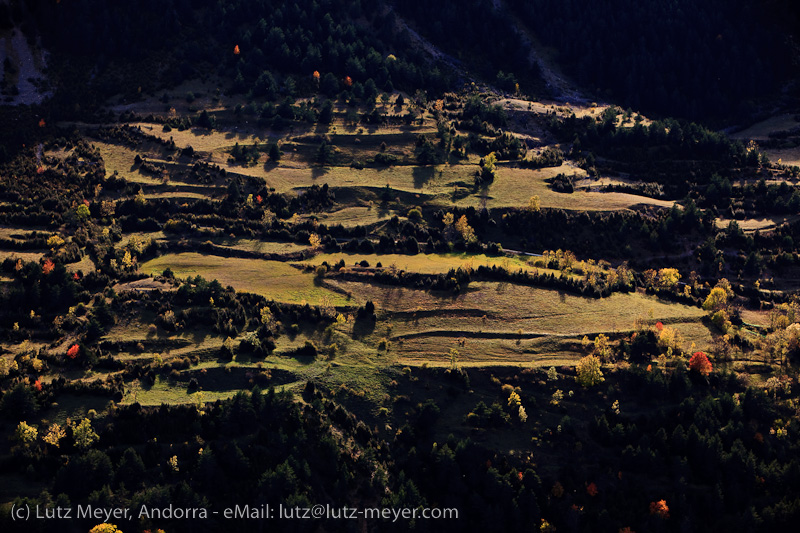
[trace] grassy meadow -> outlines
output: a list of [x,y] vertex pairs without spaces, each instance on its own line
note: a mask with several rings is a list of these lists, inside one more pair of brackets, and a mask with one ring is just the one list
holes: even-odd
[[142,272],[152,275],[160,275],[169,267],[177,278],[201,276],[208,280],[216,279],[224,286],[232,286],[238,291],[255,293],[280,302],[329,306],[348,305],[347,298],[314,283],[313,275],[304,273],[284,262],[237,258],[231,258],[188,252],[176,254],[168,254],[143,263],[140,268]]

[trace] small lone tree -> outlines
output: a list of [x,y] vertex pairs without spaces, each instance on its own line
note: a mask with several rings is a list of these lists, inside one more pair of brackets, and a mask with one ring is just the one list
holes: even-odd
[[477,240],[474,230],[468,223],[466,215],[462,215],[459,219],[455,224],[456,230],[460,233],[462,237],[465,242],[469,243],[473,242]]
[[604,381],[604,378],[601,369],[600,359],[593,355],[589,355],[579,360],[576,366],[576,379],[579,384],[586,388],[591,387]]
[[458,370],[458,359],[460,354],[458,350],[452,347],[449,352],[450,365],[450,369],[454,371]]
[[198,117],[196,124],[200,127],[207,129],[213,129],[216,124],[216,117],[211,115],[204,109]]
[[100,438],[91,425],[91,421],[89,418],[85,418],[78,424],[73,423],[72,428],[73,437],[76,445],[80,450],[85,450],[93,445]]
[[27,451],[31,449],[35,444],[38,437],[38,430],[36,426],[27,424],[25,421],[20,421],[15,431],[14,437],[20,444],[23,449]]
[[319,164],[324,166],[330,163],[333,157],[333,150],[329,144],[323,139],[317,151],[316,158]]
[[690,359],[689,364],[689,369],[698,373],[704,376],[708,376],[712,370],[712,365],[707,356],[703,351],[699,351],[694,353]]
[[495,179],[496,175],[496,166],[497,158],[495,152],[490,152],[485,158],[481,160],[481,177],[482,181],[487,182],[491,182]]
[[281,156],[281,151],[276,141],[276,143],[271,144],[268,155],[271,162],[275,162],[276,163],[280,160]]
[[89,207],[85,204],[81,204],[77,207],[75,212],[78,219],[82,221],[88,219],[90,216],[90,212]]
[[56,423],[53,423],[49,428],[47,434],[43,438],[44,442],[48,444],[57,448],[59,447],[61,439],[62,439],[67,435],[63,427]]
[[723,308],[727,303],[727,292],[721,287],[717,286],[712,289],[703,304],[703,309],[709,312],[713,313]]

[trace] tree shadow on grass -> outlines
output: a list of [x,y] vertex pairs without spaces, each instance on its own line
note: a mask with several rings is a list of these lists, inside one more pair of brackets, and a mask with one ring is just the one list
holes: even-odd
[[328,173],[329,169],[326,167],[313,167],[312,170],[311,177],[312,175],[312,180],[316,180],[318,178],[322,177]]
[[387,218],[391,216],[391,211],[388,206],[388,204],[382,202],[377,206],[376,211],[379,219]]
[[201,137],[208,136],[213,134],[213,130],[204,128],[196,127],[194,127],[190,129],[190,131],[193,135],[197,137]]
[[368,318],[366,319],[359,319],[355,322],[353,327],[352,334],[354,338],[358,338],[366,336],[374,332],[376,325],[376,321]]
[[414,184],[414,188],[420,189],[435,176],[435,167],[431,166],[415,166],[412,171],[413,182]]

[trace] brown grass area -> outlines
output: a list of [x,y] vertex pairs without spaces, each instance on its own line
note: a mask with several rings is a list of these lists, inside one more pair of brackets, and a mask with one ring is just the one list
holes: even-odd
[[352,266],[365,259],[373,268],[379,261],[383,268],[395,268],[399,270],[428,274],[447,273],[450,269],[465,268],[476,269],[481,266],[497,266],[512,271],[519,270],[560,275],[559,271],[550,269],[538,268],[521,257],[492,257],[481,254],[474,255],[453,253],[447,254],[418,254],[414,255],[390,254],[334,253],[330,254],[320,254],[303,262],[307,264],[318,265],[326,261],[331,265],[343,259],[346,266]]
[[155,177],[141,172],[138,167],[134,168],[134,159],[138,152],[123,146],[103,142],[94,139],[92,143],[99,150],[104,162],[107,173],[110,177],[116,170],[120,176],[131,182],[151,185],[161,183]]
[[[339,224],[346,227],[350,227],[360,225],[370,225],[390,220],[395,214],[393,211],[381,209],[377,207],[361,206],[355,206],[341,209],[328,213],[321,213],[314,215],[320,223],[326,224],[328,226]],[[308,215],[298,218],[302,219],[306,219],[310,217]],[[405,220],[405,217],[399,216],[400,221]]]
[[[777,215],[768,217],[740,220],[734,220],[744,232],[753,232],[757,230],[762,230],[776,227],[784,223],[793,222],[800,219],[798,215]],[[720,217],[715,220],[715,224],[718,229],[726,229],[732,220]]]
[[744,309],[740,311],[740,315],[743,321],[749,324],[757,325],[766,327],[769,326],[769,312],[767,311],[752,310],[748,309]]
[[250,251],[259,253],[270,254],[289,254],[309,250],[310,246],[306,245],[302,245],[290,242],[278,242],[264,241],[252,239],[212,239],[212,241],[219,246],[236,250]]
[[794,119],[795,114],[786,113],[771,117],[755,124],[744,130],[730,135],[731,138],[738,139],[747,140],[751,139],[756,140],[765,140],[769,138],[768,135],[772,132],[789,130],[795,127],[800,126],[800,122]]
[[[771,149],[763,150],[769,158],[771,162],[791,166],[800,166],[800,147],[795,147],[791,148]],[[797,126],[800,126],[799,122]]]
[[4,226],[0,226],[0,238],[13,240],[20,241],[25,240],[29,238],[32,232],[30,228],[23,228]]
[[168,267],[172,270],[176,277],[182,278],[199,275],[208,280],[216,279],[224,286],[232,286],[238,291],[255,293],[277,301],[292,303],[308,303],[312,305],[348,305],[346,298],[315,283],[312,275],[301,271],[284,262],[253,259],[231,258],[194,253],[166,254],[140,265],[140,271],[153,275],[160,274]]
[[[540,169],[498,168],[497,177],[488,188],[487,207],[526,207],[531,196],[538,194],[542,207],[574,210],[605,211],[628,209],[636,205],[644,204],[670,208],[674,202],[625,193],[613,192],[588,192],[577,190],[570,194],[557,192],[551,189],[545,180],[561,173],[569,175],[585,176],[585,171],[566,163],[560,167]],[[480,201],[477,195],[465,198],[455,203],[458,205],[478,205]]]
[[[461,353],[463,361],[473,364],[518,363],[528,364],[557,359],[573,361],[582,355],[580,341],[585,334],[592,338],[599,333],[613,334],[633,331],[635,319],[659,320],[676,328],[682,336],[687,351],[693,342],[698,349],[707,349],[712,343],[711,334],[701,321],[704,313],[701,309],[660,300],[640,293],[620,294],[601,299],[586,298],[554,290],[492,282],[472,282],[469,290],[456,295],[404,288],[338,281],[328,281],[341,289],[349,292],[359,304],[371,299],[382,312],[392,329],[386,335],[392,339],[394,352],[400,359],[435,364],[446,360],[450,349],[455,348]],[[383,330],[375,336],[383,336]]]
[[77,272],[80,270],[85,275],[90,273],[95,272],[96,268],[94,263],[90,257],[86,254],[80,261],[66,265],[67,271],[72,272]]
[[14,251],[0,250],[0,262],[1,262],[8,258],[15,259],[21,259],[25,262],[38,262],[43,256],[45,252],[44,250],[40,252],[24,252]]

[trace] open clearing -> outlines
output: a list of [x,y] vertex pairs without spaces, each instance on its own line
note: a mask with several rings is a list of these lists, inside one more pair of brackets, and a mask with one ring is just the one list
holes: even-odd
[[121,403],[128,404],[137,402],[142,405],[180,404],[213,402],[217,400],[223,400],[233,396],[244,388],[246,384],[238,388],[227,390],[214,390],[189,393],[185,384],[172,384],[159,376],[150,388],[140,388],[136,386],[126,386],[126,392]]
[[161,256],[142,264],[139,270],[150,275],[160,275],[168,266],[176,276],[181,278],[201,276],[207,280],[217,279],[223,286],[233,286],[237,291],[255,293],[276,301],[288,303],[333,306],[348,305],[347,299],[341,295],[315,284],[313,276],[282,262],[253,259],[231,258],[188,252]]
[[111,175],[116,171],[123,178],[130,182],[146,184],[154,184],[161,183],[156,178],[148,174],[143,173],[134,163],[137,152],[126,147],[93,139],[92,143],[99,151],[104,161],[107,174]]
[[[331,226],[339,224],[345,227],[352,227],[360,225],[367,226],[390,220],[395,213],[391,211],[370,206],[355,206],[341,209],[328,213],[319,213],[313,216],[321,223]],[[397,216],[401,221],[406,218]],[[309,218],[309,216],[305,216],[301,218]]]
[[460,267],[467,267],[474,270],[481,266],[497,266],[513,272],[520,270],[529,271],[536,271],[561,275],[558,271],[549,269],[537,268],[523,259],[515,257],[491,257],[484,254],[418,254],[414,255],[388,254],[333,253],[318,255],[304,262],[306,264],[319,265],[326,261],[331,265],[343,260],[346,266],[352,266],[365,259],[373,268],[379,261],[384,268],[393,267],[400,270],[425,274],[441,274]]
[[773,228],[788,222],[793,222],[800,219],[799,215],[776,215],[755,219],[735,220],[724,218],[717,218],[714,223],[718,229],[724,229],[728,227],[731,221],[735,221],[743,231],[748,232]]
[[[658,320],[677,329],[687,351],[693,342],[698,349],[707,349],[712,343],[711,333],[701,321],[705,313],[699,308],[668,302],[640,293],[615,293],[608,298],[597,299],[578,296],[556,290],[493,282],[473,282],[467,291],[455,295],[446,293],[344,281],[329,281],[341,289],[350,292],[358,304],[370,300],[387,315],[392,328],[384,333],[395,343],[392,349],[403,360],[410,358],[419,362],[446,360],[450,349],[457,348],[464,359],[474,365],[502,363],[508,364],[560,357],[566,365],[581,356],[580,341],[585,334],[592,338],[599,333],[613,334],[633,331],[636,318],[653,323]],[[375,336],[384,335],[381,329]]]
[[236,250],[266,254],[276,254],[285,255],[292,254],[309,250],[310,246],[287,242],[264,241],[253,239],[216,239],[212,238],[211,242],[220,247]]
[[[208,159],[236,175],[263,178],[268,186],[282,194],[326,183],[333,188],[360,188],[379,192],[388,186],[393,191],[418,195],[420,202],[427,201],[439,205],[479,206],[483,204],[497,208],[526,206],[530,196],[539,195],[542,207],[578,210],[604,211],[628,209],[641,204],[671,207],[673,202],[626,193],[577,190],[572,195],[554,192],[545,181],[560,173],[584,178],[585,171],[568,163],[552,168],[528,169],[499,166],[496,180],[486,190],[474,190],[474,176],[478,169],[477,160],[454,165],[425,165],[403,164],[387,167],[355,169],[348,166],[317,167],[308,165],[307,156],[312,156],[309,145],[292,143],[279,164],[259,162],[250,166],[229,163],[227,150],[237,142],[248,144],[266,140],[248,133],[189,131],[163,133],[156,127],[144,125],[145,131],[166,138],[172,136],[178,146],[190,145],[209,154]],[[343,160],[370,158],[375,152],[373,145],[385,137],[395,145],[408,133],[377,133],[363,136],[369,143],[355,143],[356,135],[332,135],[332,142],[339,150],[339,158]],[[351,206],[329,216],[328,224],[368,224],[379,221],[382,216],[371,213],[369,208]],[[135,153],[106,147],[112,159],[111,168],[118,166],[129,173]],[[135,179],[148,183],[156,181],[146,175]],[[156,193],[152,198],[177,196],[171,193]],[[179,195],[187,198],[198,197],[186,192]]]
[[776,163],[780,162],[780,164],[791,166],[800,166],[800,147],[794,147],[792,148],[766,149],[764,152],[768,157],[771,162]]
[[769,138],[769,133],[780,131],[785,131],[800,126],[800,122],[795,119],[795,114],[786,113],[780,115],[774,116],[753,125],[748,128],[736,133],[730,134],[730,138],[745,140],[765,140]]
[[[643,204],[671,208],[674,202],[626,193],[614,192],[589,192],[579,189],[570,194],[556,192],[544,181],[560,173],[581,177],[585,176],[585,171],[565,163],[560,167],[540,169],[529,169],[498,167],[497,177],[486,191],[486,207],[526,207],[531,196],[538,195],[542,207],[572,210],[601,211],[622,210]],[[482,201],[480,194],[468,196],[454,203],[460,206],[478,206]]]
[[8,258],[15,259],[13,260],[20,259],[26,262],[39,262],[43,256],[45,252],[44,250],[37,252],[28,251],[24,252],[16,251],[0,250],[0,262],[1,262]]
[[33,232],[28,228],[20,228],[5,226],[0,226],[0,238],[12,240],[17,241],[23,241],[28,239],[32,236]]
[[[463,322],[470,315],[483,323],[481,312],[490,320],[496,318],[528,321],[531,327],[525,331],[531,332],[562,335],[572,335],[633,330],[634,319],[649,319],[667,324],[699,321],[706,314],[702,309],[665,301],[640,293],[613,293],[610,297],[596,299],[574,295],[563,291],[495,282],[472,282],[468,290],[455,295],[446,293],[345,281],[330,281],[352,293],[356,301],[371,299],[377,307],[392,313],[418,314],[421,318],[407,317],[421,324],[426,320],[431,325],[450,323],[453,319]],[[484,325],[462,330],[488,330]],[[516,330],[516,326],[503,329]],[[402,333],[395,327],[395,334]]]
[[90,256],[86,254],[80,261],[73,263],[67,264],[66,267],[67,271],[75,273],[79,271],[86,275],[96,271],[96,267]]

